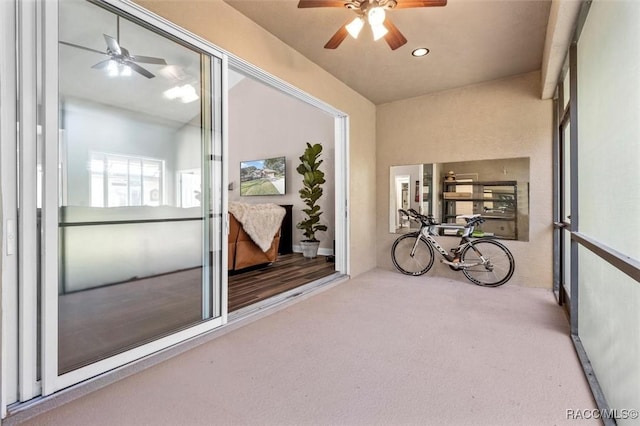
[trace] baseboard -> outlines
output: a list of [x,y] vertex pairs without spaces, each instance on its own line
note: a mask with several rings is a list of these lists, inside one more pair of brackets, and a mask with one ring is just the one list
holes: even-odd
[[[334,255],[334,253],[333,249],[327,248],[319,248],[318,250],[318,254],[324,256],[329,256]],[[301,247],[302,246],[298,246],[294,245],[293,247],[292,245],[293,252],[298,253],[302,253],[303,251]]]

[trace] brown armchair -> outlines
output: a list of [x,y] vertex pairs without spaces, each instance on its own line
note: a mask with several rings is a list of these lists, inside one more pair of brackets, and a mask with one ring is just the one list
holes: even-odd
[[229,212],[229,232],[228,243],[229,247],[228,252],[228,269],[231,271],[274,262],[277,257],[281,230],[278,230],[269,249],[265,253],[254,243],[247,233],[243,230],[242,226],[233,215]]

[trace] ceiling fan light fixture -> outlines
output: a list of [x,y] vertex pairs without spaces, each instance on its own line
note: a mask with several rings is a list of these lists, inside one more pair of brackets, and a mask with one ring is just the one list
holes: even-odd
[[348,21],[340,27],[324,46],[325,49],[337,49],[349,34],[356,39],[360,32],[363,22],[368,22],[373,32],[374,41],[384,37],[391,50],[395,50],[405,45],[407,40],[400,30],[386,16],[386,10],[443,6],[447,5],[447,0],[298,0],[298,9],[315,8],[346,8],[356,13],[358,18]]
[[373,25],[371,26],[373,34],[373,38],[375,42],[376,41],[385,36],[388,32],[388,30],[384,25],[380,24],[381,25]]
[[119,74],[118,65],[115,60],[110,60],[107,66],[107,72],[109,77],[117,77]]
[[373,27],[381,26],[384,22],[386,17],[385,10],[381,7],[373,7],[368,10],[367,13],[369,24]]
[[364,25],[364,19],[361,17],[356,17],[352,22],[345,26],[350,35],[356,40],[358,36],[362,29]]
[[113,60],[109,60],[106,66],[107,75],[112,78],[117,77],[128,77],[132,76],[132,69],[128,64],[121,62],[111,59]]

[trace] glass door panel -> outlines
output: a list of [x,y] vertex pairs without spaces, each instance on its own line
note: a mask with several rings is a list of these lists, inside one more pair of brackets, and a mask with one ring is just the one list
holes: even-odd
[[219,315],[219,265],[212,265],[212,254],[219,245],[211,239],[212,220],[221,221],[210,212],[221,209],[212,203],[212,176],[210,164],[212,152],[212,97],[207,92],[211,87],[213,58],[115,13],[88,2],[66,0],[59,3],[59,110],[61,135],[59,215],[58,374],[69,372],[195,325]]

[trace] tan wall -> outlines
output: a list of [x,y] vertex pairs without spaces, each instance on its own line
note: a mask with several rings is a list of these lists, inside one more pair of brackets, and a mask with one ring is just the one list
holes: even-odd
[[[377,231],[377,258],[379,267],[393,269],[390,257],[390,248],[397,235],[389,233],[389,167],[398,165],[516,157],[530,157],[530,241],[504,241],[513,252],[516,262],[516,270],[511,282],[518,285],[550,288],[552,284],[552,143],[553,120],[551,100],[539,100],[540,76],[539,71],[501,80],[446,91],[377,106]],[[447,266],[437,263],[429,274],[442,275],[464,280],[462,274],[450,270]],[[458,241],[452,238],[445,241],[447,246],[453,246]]]
[[348,114],[350,119],[350,157],[349,186],[351,210],[354,220],[350,220],[350,272],[353,277],[376,266],[375,206],[375,163],[376,153],[375,114],[376,110],[373,104],[312,62],[222,1],[218,0],[184,2],[172,0],[138,0],[140,5],[260,68]]

